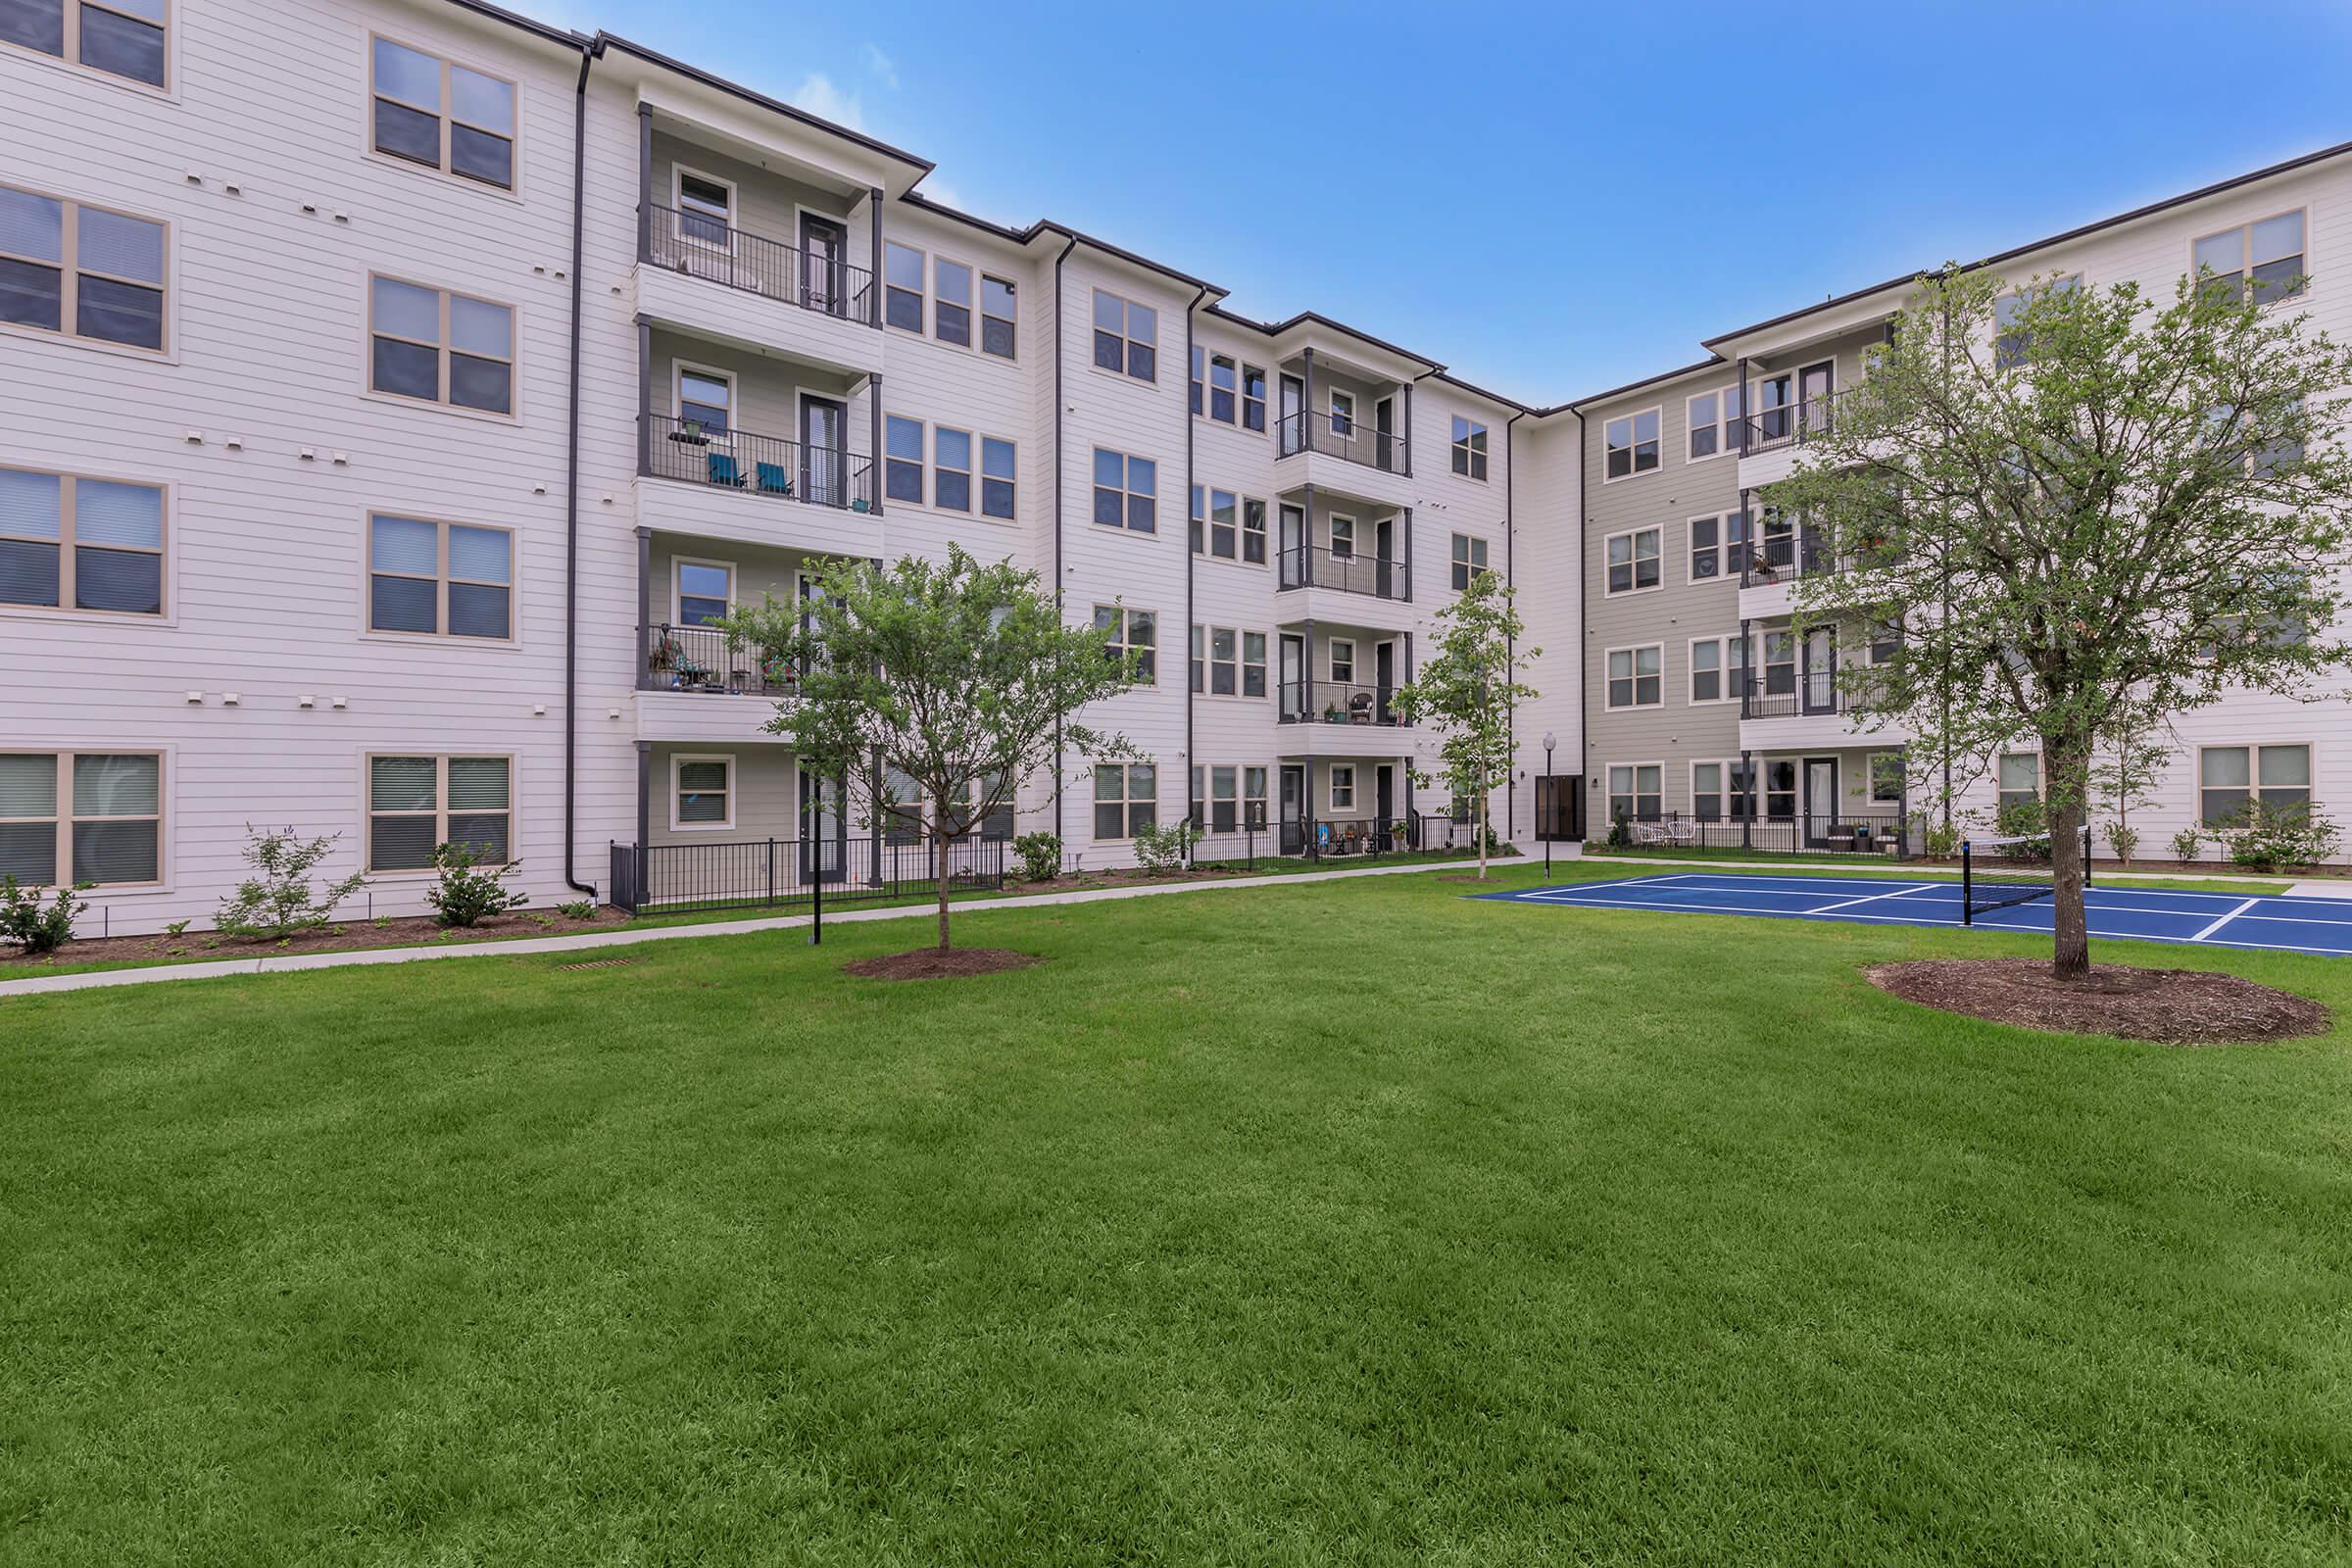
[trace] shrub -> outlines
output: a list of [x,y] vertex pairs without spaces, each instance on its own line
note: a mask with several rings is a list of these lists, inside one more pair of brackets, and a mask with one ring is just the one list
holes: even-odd
[[1926,826],[1922,834],[1924,852],[1934,858],[1950,858],[1957,854],[1962,832],[1956,823],[1945,821]]
[[2335,852],[2341,836],[2334,823],[2306,805],[2278,806],[2255,800],[2220,834],[2234,863],[2263,872],[2304,866],[2323,860]]
[[520,868],[520,861],[477,869],[477,858],[471,847],[450,842],[436,847],[432,859],[440,880],[425,894],[441,924],[447,927],[471,927],[486,917],[510,911],[528,904],[528,896],[505,886],[504,879]]
[[595,916],[597,906],[593,901],[585,899],[561,903],[555,906],[557,913],[575,920],[592,920]]
[[2197,827],[2192,826],[2176,833],[2171,839],[2171,847],[2178,862],[2183,865],[2191,863],[2199,858],[2205,836]]
[[1019,858],[1019,879],[1023,881],[1050,881],[1060,874],[1062,860],[1062,842],[1058,835],[1049,832],[1037,831],[1018,836],[1011,841],[1012,850]]
[[1628,813],[1621,808],[1613,817],[1606,842],[1608,847],[1614,849],[1629,848],[1632,842]]
[[300,840],[291,828],[275,832],[258,831],[248,824],[248,842],[242,854],[253,874],[220,901],[215,915],[218,930],[245,940],[282,940],[297,932],[328,926],[333,908],[366,884],[365,876],[357,872],[315,893],[311,872],[329,854],[339,834]]
[[2128,865],[2137,845],[2139,837],[2137,830],[2120,822],[2110,824],[2106,830],[2106,835],[2111,848],[2119,861]]
[[44,907],[35,890],[21,888],[14,874],[0,878],[0,941],[19,945],[26,957],[51,953],[73,938],[75,918],[89,906],[86,902],[74,897],[77,889],[59,886],[52,904]]
[[1165,873],[1183,869],[1192,847],[1199,840],[1199,829],[1187,818],[1168,824],[1144,824],[1135,830],[1133,840],[1138,859],[1144,869],[1156,873]]
[[2001,804],[1995,814],[1994,831],[1996,836],[2004,838],[2024,838],[2027,842],[2008,847],[2002,852],[2012,858],[2047,858],[2050,855],[2046,809],[2039,800],[2025,800]]

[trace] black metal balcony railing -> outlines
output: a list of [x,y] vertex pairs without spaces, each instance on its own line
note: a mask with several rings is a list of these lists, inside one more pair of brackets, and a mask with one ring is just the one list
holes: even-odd
[[1815,571],[1820,568],[1821,559],[1812,530],[1800,528],[1789,532],[1763,534],[1742,566],[1742,585],[1768,583],[1789,576]]
[[1335,418],[1328,411],[1287,415],[1276,421],[1277,457],[1288,457],[1308,450],[1394,473],[1408,473],[1407,439],[1400,433],[1380,431],[1358,418]]
[[654,476],[731,489],[764,497],[864,512],[873,506],[872,465],[866,457],[736,429],[710,429],[698,421],[648,414],[644,463]]
[[1285,723],[1316,722],[1344,725],[1400,726],[1407,722],[1393,705],[1395,687],[1326,680],[1279,683],[1279,720]]
[[1804,397],[1788,404],[1756,410],[1745,417],[1745,452],[1751,454],[1804,441],[1833,429],[1838,406],[1852,389],[1844,388],[1833,392]]
[[1278,588],[1284,590],[1303,588],[1322,589],[1400,601],[1410,599],[1410,567],[1403,563],[1349,553],[1340,553],[1324,547],[1301,546],[1278,552]]
[[1741,716],[1747,718],[1785,717],[1817,714],[1862,714],[1877,710],[1870,692],[1851,690],[1841,684],[1835,672],[1816,670],[1788,671],[1777,676],[1768,671],[1759,679],[1751,681],[1742,695]]
[[835,257],[786,244],[704,216],[655,205],[647,214],[644,262],[863,325],[873,325],[876,297],[871,272]]
[[659,624],[641,628],[640,641],[642,656],[637,675],[638,689],[780,697],[797,691],[797,680],[791,664],[780,653],[756,647],[721,629],[706,625]]

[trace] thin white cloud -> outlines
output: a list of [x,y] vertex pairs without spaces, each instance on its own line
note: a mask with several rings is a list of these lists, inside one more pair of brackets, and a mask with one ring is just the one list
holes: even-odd
[[963,211],[969,211],[963,199],[955,187],[935,177],[925,177],[920,186],[921,193],[930,200]]
[[869,41],[863,45],[869,72],[888,89],[895,91],[901,87],[900,77],[892,57],[877,45]]
[[853,129],[864,129],[861,100],[856,92],[843,92],[825,73],[815,72],[806,76],[787,98],[792,104],[821,118]]

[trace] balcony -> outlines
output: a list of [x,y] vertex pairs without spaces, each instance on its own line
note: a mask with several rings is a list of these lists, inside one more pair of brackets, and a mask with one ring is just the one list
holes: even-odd
[[1802,443],[1834,429],[1838,405],[1854,390],[1849,387],[1827,393],[1816,394],[1774,407],[1759,409],[1744,417],[1742,455],[1751,455]]
[[1359,418],[1304,410],[1276,420],[1277,459],[1312,452],[1400,476],[1410,472],[1407,437],[1400,433],[1376,429]]
[[1393,707],[1394,687],[1351,682],[1307,680],[1279,683],[1279,722],[1320,724],[1340,727],[1404,728],[1409,721]]
[[638,690],[693,694],[777,698],[797,693],[797,678],[782,654],[753,646],[723,630],[707,624],[659,623],[640,627],[638,644],[641,654],[635,678]]
[[1782,718],[1814,715],[1855,715],[1879,711],[1871,693],[1851,691],[1839,682],[1837,672],[1822,670],[1791,671],[1778,679],[1768,671],[1761,680],[1750,680],[1740,699],[1742,719]]
[[804,249],[730,224],[718,219],[657,205],[648,209],[641,261],[647,266],[700,278],[823,316],[870,327],[875,325],[878,295],[870,270],[851,265],[839,255]]
[[648,412],[641,415],[645,435],[641,455],[645,470],[651,476],[771,500],[864,514],[874,507],[873,466],[870,457],[733,428],[709,429],[700,421]]
[[1395,601],[1410,600],[1410,566],[1404,563],[1314,546],[1298,546],[1277,552],[1277,590],[1309,589],[1360,595]]

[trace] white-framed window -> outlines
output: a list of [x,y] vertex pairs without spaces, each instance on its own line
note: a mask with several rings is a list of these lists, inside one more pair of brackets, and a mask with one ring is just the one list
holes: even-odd
[[368,515],[368,631],[498,641],[513,637],[514,535],[510,529],[372,512]]
[[1616,710],[1662,706],[1662,643],[1610,650],[1606,653],[1606,708]]
[[1332,433],[1343,438],[1352,436],[1355,424],[1355,401],[1352,393],[1333,387],[1329,392],[1328,417]]
[[513,858],[512,759],[504,756],[369,755],[368,762],[368,870],[377,872],[432,869],[434,849],[443,844],[463,844],[472,849],[481,864],[505,864]]
[[1017,358],[1017,284],[1012,280],[983,273],[980,282],[981,314],[980,348],[982,353],[1009,361]]
[[1145,533],[1155,532],[1156,461],[1149,459],[1096,447],[1093,456],[1094,479],[1094,521],[1099,525]]
[[1740,388],[1737,383],[1720,389],[1693,395],[1687,399],[1688,462],[1695,463],[1738,451],[1737,424],[1740,410]]
[[1240,396],[1240,361],[1231,354],[1213,352],[1206,355],[1202,383],[1205,400],[1196,411],[1212,420],[1238,426]]
[[1193,553],[1210,558],[1261,565],[1266,563],[1266,502],[1225,490],[1194,486],[1192,492],[1192,518],[1191,541]]
[[679,558],[673,561],[673,584],[672,624],[684,626],[709,625],[723,619],[732,610],[735,597],[735,568],[732,563]]
[[1156,767],[1152,761],[1097,764],[1094,769],[1094,838],[1100,842],[1130,839],[1137,828],[1156,824]]
[[59,610],[112,614],[162,615],[166,609],[168,505],[164,487],[56,472],[0,466],[0,608]]
[[501,189],[514,189],[517,93],[514,80],[483,73],[379,35],[371,37],[372,146],[379,153]]
[[1016,517],[1017,489],[1017,444],[1012,441],[984,435],[981,439],[981,515],[1010,521]]
[[1746,566],[1747,519],[1743,513],[1733,512],[1712,515],[1702,515],[1687,519],[1689,542],[1689,581],[1693,583],[1740,575]]
[[2300,209],[2194,239],[2192,246],[2192,271],[2201,275],[2208,270],[2213,274],[2208,284],[2236,301],[2250,285],[2256,299],[2264,303],[2300,294],[2307,283],[2306,214]]
[[435,287],[371,273],[369,280],[370,389],[377,393],[511,416],[515,369],[514,307]]
[[1261,434],[1266,431],[1266,371],[1263,368],[1244,363],[1242,369],[1242,428]]
[[1612,822],[1619,820],[1654,821],[1662,816],[1662,764],[1656,761],[1626,764],[1610,764],[1605,771],[1608,819]]
[[1866,760],[1869,799],[1873,805],[1901,808],[1905,800],[1907,772],[1904,756],[1901,752],[1886,751],[1869,753]]
[[884,248],[884,318],[887,325],[921,335],[924,329],[926,292],[925,279],[928,258],[922,250],[895,241],[886,241]]
[[935,425],[932,432],[933,448],[933,506],[939,509],[969,513],[972,505],[972,482],[973,439],[969,431]]
[[935,257],[933,265],[933,335],[941,342],[967,348],[972,344],[973,294],[975,271],[969,265],[944,257]]
[[1352,811],[1355,807],[1355,766],[1348,763],[1332,763],[1328,773],[1328,790],[1329,809],[1335,813]]
[[61,885],[136,886],[163,881],[163,759],[159,752],[0,752],[0,875],[14,876],[23,887],[45,888]]
[[673,166],[673,195],[678,232],[682,240],[718,250],[732,250],[735,229],[736,186],[732,181],[680,166]]
[[1866,659],[1871,665],[1882,665],[1892,662],[1902,649],[1903,629],[1900,620],[1882,621],[1870,628]]
[[1796,642],[1792,633],[1786,629],[1768,630],[1763,633],[1763,690],[1766,695],[1792,696],[1796,689]]
[[1156,381],[1157,316],[1154,308],[1097,287],[1093,292],[1094,366],[1145,381]]
[[1454,474],[1485,482],[1489,473],[1489,432],[1487,424],[1456,415],[1450,418],[1451,442],[1451,469]]
[[1746,681],[1746,640],[1736,634],[1725,636],[1695,639],[1690,642],[1690,703],[1699,705],[1740,701]]
[[20,0],[0,8],[0,43],[27,49],[155,88],[168,88],[172,0]]
[[1335,637],[1328,640],[1327,647],[1329,680],[1341,684],[1353,684],[1354,639]]
[[2037,753],[2004,753],[1998,758],[1996,780],[1996,806],[2002,810],[2040,800],[2039,757]]
[[706,434],[724,435],[733,428],[733,408],[736,397],[736,380],[732,372],[707,368],[682,362],[673,364],[673,405],[680,424],[690,423]]
[[1994,361],[1996,368],[2010,368],[2025,363],[2032,355],[2032,332],[2022,321],[2036,299],[2050,294],[2069,293],[2081,287],[2082,278],[2080,273],[2050,279],[2042,283],[1999,296],[1994,301]]
[[895,415],[885,415],[885,495],[888,500],[922,505],[925,493],[924,468],[925,463],[926,429],[923,421]]
[[1228,832],[1264,829],[1267,824],[1267,782],[1269,769],[1261,765],[1210,764],[1192,767],[1192,821],[1204,832]]
[[721,754],[707,755],[673,755],[671,761],[671,799],[670,827],[675,831],[713,831],[733,828],[733,757]]
[[1742,820],[1747,817],[1750,809],[1748,792],[1749,767],[1735,759],[1719,760],[1694,761],[1690,764],[1691,815],[1702,822]]
[[1355,552],[1355,518],[1351,515],[1334,513],[1328,519],[1329,552],[1335,560],[1351,560]]
[[1762,764],[1762,795],[1765,819],[1777,821],[1791,821],[1797,817],[1798,787],[1797,763],[1791,759],[1772,759]]
[[1609,534],[1604,541],[1606,569],[1605,594],[1611,596],[1652,590],[1662,586],[1662,528],[1655,525]]
[[1451,587],[1456,591],[1466,591],[1473,580],[1489,571],[1489,541],[1480,537],[1456,533],[1450,536],[1449,565]]
[[1195,694],[1263,699],[1267,694],[1266,634],[1238,628],[1207,626],[1196,623],[1191,630],[1191,689]]
[[2253,798],[2273,807],[2308,807],[2312,800],[2312,752],[2308,744],[2271,744],[2201,748],[2199,759],[2199,820],[2206,825],[2220,825],[2238,820]]
[[168,345],[169,228],[164,222],[20,187],[0,185],[0,321],[46,332],[162,353]]
[[1604,483],[1655,470],[1660,466],[1660,430],[1661,409],[1652,409],[1609,419],[1604,423]]
[[1132,654],[1138,682],[1147,685],[1156,684],[1156,616],[1154,612],[1114,605],[1097,605],[1094,610],[1094,624],[1102,637],[1105,655],[1115,662],[1123,662]]

